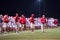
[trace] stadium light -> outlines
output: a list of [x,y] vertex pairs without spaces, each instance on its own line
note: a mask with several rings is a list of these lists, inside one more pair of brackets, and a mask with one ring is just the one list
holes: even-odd
[[41,0],[37,0],[37,1],[39,5],[39,18],[40,16],[40,4]]
[[37,0],[39,2],[42,0]]

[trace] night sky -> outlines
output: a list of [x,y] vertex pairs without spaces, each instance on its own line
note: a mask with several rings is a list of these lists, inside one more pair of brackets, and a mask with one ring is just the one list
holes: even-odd
[[3,15],[7,13],[9,15],[10,15],[14,16],[17,11],[19,13],[19,17],[22,13],[23,14],[27,17],[31,17],[30,16],[33,12],[35,15],[35,17],[41,17],[42,14],[45,14],[47,18],[48,17],[52,17],[60,19],[60,1],[58,0],[40,0],[40,2],[37,0],[0,0],[0,14],[4,14]]

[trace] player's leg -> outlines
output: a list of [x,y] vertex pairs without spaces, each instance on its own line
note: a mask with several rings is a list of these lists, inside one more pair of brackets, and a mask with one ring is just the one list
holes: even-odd
[[24,24],[22,24],[21,31],[24,31]]
[[0,34],[2,30],[0,26]]
[[15,26],[16,32],[17,34],[18,31],[18,26],[16,22],[16,28]]
[[13,31],[16,32],[16,28],[15,27],[17,26],[13,25]]
[[41,24],[41,31],[44,32],[44,24]]
[[0,34],[2,31],[2,23],[0,23]]
[[19,28],[19,23],[17,21],[17,33],[19,31],[20,27]]
[[30,27],[32,32],[34,32],[34,24],[32,23],[31,22]]
[[7,31],[6,32],[7,24],[8,23],[4,23],[3,27],[4,31],[5,34]]
[[15,26],[16,32],[16,34],[19,30],[19,26],[17,21],[16,23],[16,28]]

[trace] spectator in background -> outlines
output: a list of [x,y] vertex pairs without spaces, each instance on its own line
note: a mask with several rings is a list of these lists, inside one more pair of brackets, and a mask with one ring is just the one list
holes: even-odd
[[15,31],[18,31],[16,29],[17,27],[15,21],[15,17],[12,17],[11,22],[12,20],[13,31],[17,32]]
[[30,23],[29,18],[26,18],[26,27],[28,31],[30,28]]
[[12,26],[13,22],[13,16],[9,16],[9,24],[8,22],[9,28],[8,26],[9,31],[12,31],[13,29],[13,24]]
[[48,21],[47,25],[51,28],[55,27],[54,26],[54,18],[49,18]]
[[58,23],[58,20],[56,19],[54,19],[54,23],[53,21],[55,27],[57,27]]

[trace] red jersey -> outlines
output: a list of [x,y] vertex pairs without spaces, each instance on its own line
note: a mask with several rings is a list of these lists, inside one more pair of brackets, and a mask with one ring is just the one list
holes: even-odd
[[53,24],[54,22],[54,24],[58,24],[58,20],[54,20]]
[[26,18],[24,17],[20,17],[19,23],[20,22],[22,24],[26,24]]
[[40,19],[41,23],[45,24],[46,22],[46,18],[42,18]]
[[5,23],[8,23],[9,22],[8,17],[4,17],[4,19],[3,19]]
[[30,17],[30,22],[33,23],[34,23],[34,18],[32,17]]
[[15,22],[18,22],[18,18],[19,19],[17,15],[15,18]]

